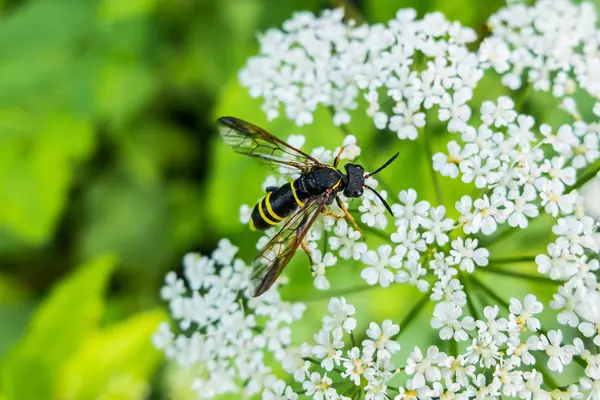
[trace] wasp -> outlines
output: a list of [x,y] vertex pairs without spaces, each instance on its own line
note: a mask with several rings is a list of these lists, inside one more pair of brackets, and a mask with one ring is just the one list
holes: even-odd
[[393,216],[390,206],[376,190],[365,184],[365,180],[383,170],[397,158],[398,152],[379,168],[370,173],[366,173],[362,165],[350,163],[344,165],[345,173],[337,169],[344,147],[339,150],[332,165],[325,164],[273,135],[265,130],[238,118],[226,116],[218,119],[219,132],[223,140],[235,151],[249,156],[271,165],[298,173],[299,177],[279,187],[268,187],[266,196],[257,203],[251,214],[249,225],[251,230],[264,230],[283,223],[282,227],[260,251],[251,264],[250,294],[255,297],[259,296],[269,289],[279,276],[299,247],[303,248],[310,258],[310,254],[302,241],[312,225],[321,213],[326,213],[325,207],[335,201],[348,220],[360,231],[354,219],[337,194],[342,193],[347,198],[354,198],[362,196],[365,188],[373,192]]

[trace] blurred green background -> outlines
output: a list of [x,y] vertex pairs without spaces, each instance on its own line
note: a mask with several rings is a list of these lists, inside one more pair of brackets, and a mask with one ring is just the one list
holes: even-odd
[[[307,147],[324,145],[333,148],[344,138],[325,110],[319,110],[313,125],[300,129],[282,118],[268,124],[259,104],[237,83],[237,73],[258,49],[257,33],[281,25],[295,10],[317,11],[346,4],[352,14],[373,23],[387,21],[402,7],[415,7],[420,15],[436,9],[484,34],[486,18],[502,5],[502,1],[456,0],[333,0],[83,0],[0,0],[0,399],[105,399],[184,398],[178,379],[149,341],[159,322],[168,318],[158,293],[166,271],[179,269],[182,256],[188,251],[210,252],[221,237],[229,237],[247,261],[253,255],[256,240],[238,220],[239,205],[253,203],[259,196],[266,171],[228,149],[217,138],[214,121],[219,115],[235,115],[265,127],[281,137],[298,132],[307,135]],[[434,196],[422,141],[400,143],[385,133],[376,133],[363,112],[355,113],[351,127],[364,149],[361,160],[368,168],[384,161],[392,151],[375,151],[385,146],[403,152],[398,165],[411,166],[410,173],[396,173],[389,169],[380,176],[394,190],[413,187],[430,200]],[[316,296],[302,259],[289,268],[293,283],[284,293],[290,300]],[[367,295],[376,318],[402,316],[407,306],[380,302],[390,294],[374,291]],[[359,283],[340,267],[330,278],[338,290]],[[507,92],[494,80],[482,82],[487,98]],[[549,116],[548,99],[530,102],[530,111]],[[413,303],[419,295],[412,287],[398,291],[398,295]],[[307,334],[314,332],[320,317],[312,316],[302,328]],[[447,205],[465,191],[448,192]],[[441,151],[447,138],[439,137],[434,147]],[[449,180],[443,180],[443,185],[457,185]]]

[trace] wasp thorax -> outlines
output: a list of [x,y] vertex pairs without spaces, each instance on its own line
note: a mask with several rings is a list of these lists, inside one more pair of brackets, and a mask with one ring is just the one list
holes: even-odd
[[364,169],[361,165],[355,164],[346,164],[345,169],[348,177],[347,184],[343,192],[344,196],[349,198],[358,197],[362,196],[364,189]]

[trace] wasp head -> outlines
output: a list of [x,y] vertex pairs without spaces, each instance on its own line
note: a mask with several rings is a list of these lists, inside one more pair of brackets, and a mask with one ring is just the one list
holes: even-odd
[[365,180],[364,175],[364,169],[360,164],[345,164],[345,168],[347,176],[347,183],[344,189],[343,194],[348,198],[361,197],[364,191],[364,184]]

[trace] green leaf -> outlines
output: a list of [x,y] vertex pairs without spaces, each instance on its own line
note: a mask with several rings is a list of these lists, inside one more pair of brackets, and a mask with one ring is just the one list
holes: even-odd
[[113,23],[133,18],[142,16],[152,11],[158,2],[157,0],[130,0],[126,1],[114,0],[103,0],[100,4],[98,13],[101,21],[108,23]]
[[148,103],[154,94],[157,88],[157,83],[152,73],[147,67],[142,64],[128,63],[126,62],[120,63],[115,62],[106,64],[102,69],[99,76],[96,81],[95,89],[96,95],[96,108],[101,117],[109,120],[117,126],[122,126],[143,109]]
[[112,171],[101,179],[96,180],[84,197],[83,201],[85,208],[94,211],[87,216],[86,223],[79,234],[81,256],[85,259],[109,252],[117,253],[124,266],[135,266],[156,271],[155,267],[164,263],[168,249],[164,244],[169,231],[170,221],[166,190],[157,184],[142,185],[137,181],[122,176],[121,171]]
[[89,333],[96,329],[103,309],[104,291],[110,275],[115,266],[115,259],[106,255],[82,266],[73,274],[57,285],[35,312],[26,335],[13,349],[0,369],[0,380],[4,396],[8,399],[40,399],[49,398],[60,372],[60,367],[66,359],[72,355]]
[[151,337],[156,330],[158,325],[168,317],[163,310],[155,310],[136,315],[124,321],[89,335],[79,348],[66,364],[60,377],[57,381],[56,398],[65,400],[72,399],[82,400],[91,399],[142,399],[147,396],[152,375],[162,358],[162,354],[152,346]]
[[5,226],[12,231],[23,240],[35,243],[43,243],[53,231],[58,218],[62,211],[75,170],[74,163],[88,156],[92,148],[94,135],[90,121],[66,112],[58,112],[41,116],[34,120],[25,111],[11,110],[2,110],[0,114],[0,125],[10,126],[6,133],[0,136],[0,193],[0,226]]

